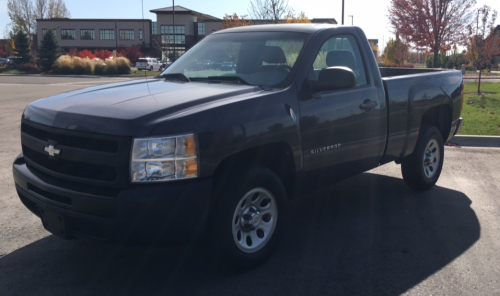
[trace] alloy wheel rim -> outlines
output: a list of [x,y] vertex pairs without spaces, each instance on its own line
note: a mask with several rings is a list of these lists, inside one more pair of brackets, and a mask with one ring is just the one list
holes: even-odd
[[441,156],[439,146],[437,140],[433,139],[431,139],[426,146],[425,151],[424,149],[423,164],[424,173],[427,178],[431,178],[434,177],[438,170]]
[[266,189],[262,188],[254,188],[246,193],[239,201],[233,215],[232,224],[232,232],[234,241],[237,247],[242,251],[246,253],[254,253],[260,250],[268,243],[272,236],[276,227],[278,216],[278,210],[276,200],[272,193]]

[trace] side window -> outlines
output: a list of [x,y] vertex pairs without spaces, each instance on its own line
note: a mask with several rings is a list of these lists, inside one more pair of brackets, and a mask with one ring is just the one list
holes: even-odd
[[356,42],[354,37],[350,35],[339,35],[329,39],[324,43],[316,57],[313,66],[314,74],[318,77],[319,72],[327,67],[342,66],[352,69],[357,77],[357,86],[367,85],[367,81],[365,67]]

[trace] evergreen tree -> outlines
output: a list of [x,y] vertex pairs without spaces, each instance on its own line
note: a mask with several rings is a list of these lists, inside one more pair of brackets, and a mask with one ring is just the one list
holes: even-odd
[[31,58],[30,42],[27,35],[21,29],[15,36],[14,44],[15,42],[14,56],[16,56],[15,63],[18,64],[22,64],[29,63],[32,57]]
[[43,36],[39,50],[39,57],[41,66],[46,70],[49,70],[60,55],[60,48],[57,41],[55,34],[52,30],[48,30]]

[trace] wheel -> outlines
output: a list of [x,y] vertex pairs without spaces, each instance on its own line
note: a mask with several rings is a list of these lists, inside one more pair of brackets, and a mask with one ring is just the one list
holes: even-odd
[[259,265],[266,261],[276,249],[285,218],[286,196],[286,191],[279,177],[270,170],[262,168],[251,169],[238,177],[229,178],[227,182],[221,182],[220,186],[229,185],[226,190],[215,190],[221,193],[216,202],[210,228],[212,242],[223,258],[232,268],[239,270],[245,270]]
[[150,71],[153,71],[153,66],[151,66],[150,69]]
[[442,169],[444,157],[444,146],[443,139],[439,130],[435,127],[427,127],[423,132],[416,145],[414,152],[410,155],[404,158],[401,163],[401,168],[404,181],[410,187],[415,190],[421,191],[430,189],[437,181],[440,175]]

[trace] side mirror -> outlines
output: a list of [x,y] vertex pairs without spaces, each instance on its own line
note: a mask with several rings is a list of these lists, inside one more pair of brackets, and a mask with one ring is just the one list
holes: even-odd
[[312,92],[317,92],[338,90],[354,88],[357,84],[356,77],[355,73],[349,68],[345,67],[330,67],[322,70],[319,74],[318,80],[311,80],[309,81]]

